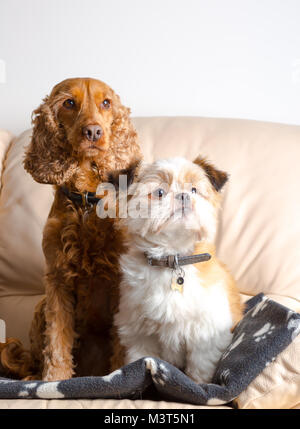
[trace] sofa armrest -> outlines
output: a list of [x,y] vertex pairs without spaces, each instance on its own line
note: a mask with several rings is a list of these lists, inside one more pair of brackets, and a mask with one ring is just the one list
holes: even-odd
[[8,148],[9,148],[11,143],[13,139],[13,135],[8,131],[4,130],[0,130],[0,179],[1,177],[0,184],[0,191],[1,193],[2,183],[2,176],[3,168]]

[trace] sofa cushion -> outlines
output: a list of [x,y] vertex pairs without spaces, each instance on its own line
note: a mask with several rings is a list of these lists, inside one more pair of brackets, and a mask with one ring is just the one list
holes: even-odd
[[298,335],[291,344],[266,367],[261,374],[257,376],[239,396],[234,402],[239,408],[248,409],[278,409],[286,409],[298,407],[300,399],[300,335]]
[[[104,409],[108,410],[119,409],[143,409],[147,410],[158,409],[179,409],[184,410],[207,409],[212,407],[206,406],[202,406],[190,404],[163,401],[143,400],[133,400],[125,399],[121,400],[109,399],[82,399],[78,400],[74,399],[53,399],[49,400],[45,399],[20,399],[17,400],[13,399],[0,399],[0,409]],[[217,409],[232,409],[228,406],[213,406]]]
[[29,332],[35,307],[39,301],[43,298],[44,295],[13,295],[0,298],[0,317],[5,323],[5,330],[6,338],[12,337],[20,339],[25,347],[25,348],[29,348]]

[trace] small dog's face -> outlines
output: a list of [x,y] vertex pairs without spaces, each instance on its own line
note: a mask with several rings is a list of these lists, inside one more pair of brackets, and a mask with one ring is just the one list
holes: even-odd
[[123,221],[130,232],[155,242],[160,241],[182,242],[185,238],[190,239],[213,241],[215,237],[217,222],[217,213],[220,201],[220,196],[219,192],[227,179],[226,173],[220,171],[199,157],[194,163],[182,158],[174,158],[166,160],[161,160],[149,165],[141,165],[133,182],[128,189],[127,205],[128,215]]
[[76,78],[65,80],[54,87],[49,98],[58,121],[60,125],[65,131],[68,140],[72,145],[74,153],[82,154],[86,157],[97,156],[99,151],[106,150],[108,146],[113,118],[114,103],[119,103],[119,101],[115,100],[116,96],[110,87],[98,80],[87,78]]

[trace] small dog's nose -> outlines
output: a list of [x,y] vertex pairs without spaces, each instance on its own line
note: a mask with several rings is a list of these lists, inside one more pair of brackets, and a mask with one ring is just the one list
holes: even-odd
[[100,139],[103,133],[102,128],[98,125],[89,125],[84,127],[83,126],[82,132],[85,137],[90,141],[96,142],[97,141]]
[[181,201],[182,201],[183,204],[188,202],[190,201],[190,197],[188,193],[183,193],[185,192],[176,194],[175,198]]

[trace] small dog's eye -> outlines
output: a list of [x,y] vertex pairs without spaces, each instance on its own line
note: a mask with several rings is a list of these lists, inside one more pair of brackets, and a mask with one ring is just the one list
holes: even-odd
[[66,108],[71,109],[75,107],[75,101],[72,99],[68,99],[64,101],[63,106]]
[[106,99],[102,102],[101,107],[105,109],[109,109],[111,105],[110,100]]
[[194,186],[191,190],[192,193],[196,194],[197,192],[197,190]]
[[166,191],[165,193],[164,189],[160,188],[158,189],[153,192],[153,196],[155,196],[157,198],[161,198],[166,195]]

